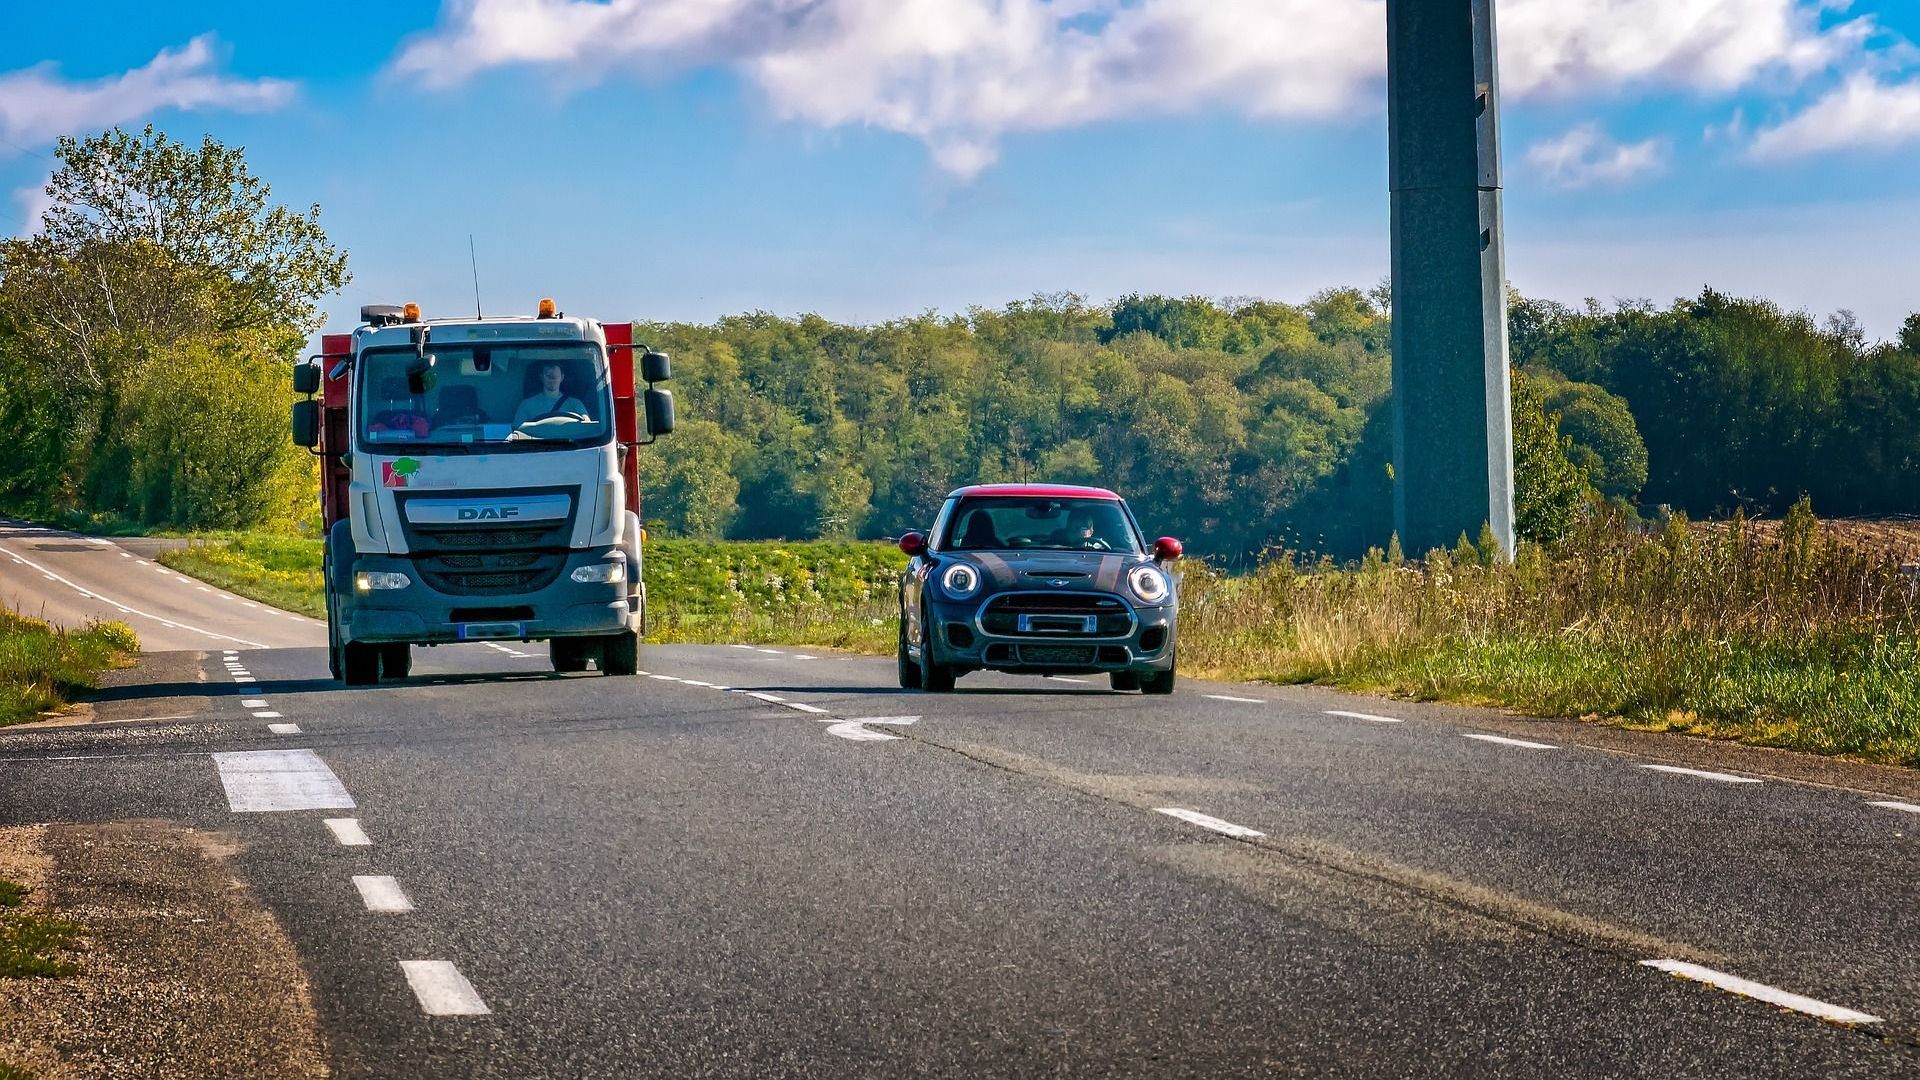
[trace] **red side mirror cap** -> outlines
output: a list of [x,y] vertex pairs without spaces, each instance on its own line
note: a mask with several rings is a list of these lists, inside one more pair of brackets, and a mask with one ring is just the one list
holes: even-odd
[[925,536],[917,532],[908,532],[899,539],[898,546],[905,553],[911,557],[916,557],[926,552],[927,544]]
[[1178,559],[1182,557],[1184,549],[1180,541],[1172,537],[1162,537],[1155,541],[1153,550],[1155,560],[1162,562]]

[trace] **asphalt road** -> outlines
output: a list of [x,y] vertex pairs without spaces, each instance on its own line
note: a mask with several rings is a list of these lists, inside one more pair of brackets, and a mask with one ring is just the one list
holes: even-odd
[[[638,679],[551,675],[540,645],[416,649],[415,678],[351,691],[326,680],[322,628],[164,574],[121,546],[17,529],[0,532],[0,598],[65,622],[100,615],[132,621],[155,652],[97,701],[95,724],[0,733],[0,824],[158,817],[229,832],[245,845],[236,865],[292,933],[313,978],[333,1066],[340,1076],[1097,1075],[1920,1076],[1920,782],[1912,774],[1719,745],[1296,689],[1186,683],[1171,699],[1111,694],[1099,683],[970,675],[951,696],[898,691],[890,661],[758,646],[649,647]],[[291,798],[332,807],[272,810]]]

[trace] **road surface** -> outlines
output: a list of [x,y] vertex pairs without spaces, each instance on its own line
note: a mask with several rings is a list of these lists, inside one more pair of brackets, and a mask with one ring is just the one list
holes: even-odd
[[233,835],[244,847],[234,864],[289,930],[311,975],[335,1073],[342,1076],[1438,1075],[1920,1076],[1920,777],[1757,750],[1301,689],[1186,682],[1170,699],[1110,694],[1101,682],[970,675],[951,696],[898,691],[891,661],[753,644],[646,648],[640,678],[552,674],[539,644],[417,649],[413,679],[352,691],[327,680],[323,627],[180,579],[119,544],[12,526],[0,531],[0,598],[62,623],[109,616],[133,623],[152,655],[96,702],[93,724],[0,733],[0,823],[164,818]]

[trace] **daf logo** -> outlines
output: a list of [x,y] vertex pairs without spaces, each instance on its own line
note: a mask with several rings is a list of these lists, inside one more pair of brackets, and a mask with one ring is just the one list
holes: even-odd
[[458,519],[462,521],[499,520],[515,518],[520,515],[519,507],[462,507],[458,509]]

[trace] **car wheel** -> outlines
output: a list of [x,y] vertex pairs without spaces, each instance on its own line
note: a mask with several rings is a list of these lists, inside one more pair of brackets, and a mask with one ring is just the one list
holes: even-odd
[[931,621],[923,610],[921,621],[923,639],[920,647],[919,666],[921,688],[928,692],[949,692],[954,689],[956,677],[952,668],[934,661],[934,650],[929,632]]
[[1169,695],[1173,693],[1176,680],[1176,671],[1171,666],[1165,672],[1141,673],[1140,678],[1140,687],[1143,693],[1149,695]]
[[373,685],[378,681],[380,669],[380,647],[372,644],[345,642],[340,646],[341,658],[342,680],[347,686],[362,686]]
[[632,676],[638,673],[638,635],[632,631],[624,631],[603,637],[600,667],[603,674],[614,676]]
[[897,654],[897,673],[899,684],[903,689],[919,689],[921,685],[921,670],[918,663],[910,654],[906,634],[906,619],[903,611],[899,623]]
[[1110,673],[1110,685],[1113,690],[1121,692],[1136,691],[1141,689],[1141,679],[1138,673],[1131,671],[1116,671]]

